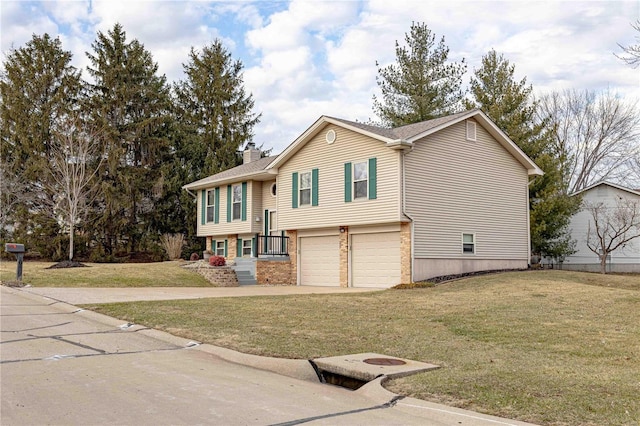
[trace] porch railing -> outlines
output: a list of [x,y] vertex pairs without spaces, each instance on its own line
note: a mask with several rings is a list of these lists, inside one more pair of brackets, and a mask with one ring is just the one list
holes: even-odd
[[283,236],[258,236],[258,256],[288,256],[289,237]]

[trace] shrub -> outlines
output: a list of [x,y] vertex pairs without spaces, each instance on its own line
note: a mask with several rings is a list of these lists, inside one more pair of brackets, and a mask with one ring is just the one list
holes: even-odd
[[190,259],[191,261],[195,261],[199,260],[199,255],[195,252],[190,255]]
[[160,241],[162,246],[166,252],[170,260],[180,259],[181,257],[182,248],[185,242],[183,234],[165,234],[160,237]]
[[209,262],[210,266],[225,266],[226,262],[224,257],[222,256],[212,256],[209,258]]

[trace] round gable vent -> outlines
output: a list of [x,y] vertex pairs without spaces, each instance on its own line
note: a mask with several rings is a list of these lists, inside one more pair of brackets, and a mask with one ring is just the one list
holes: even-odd
[[336,138],[336,132],[332,129],[333,130],[329,130],[326,134],[326,140],[328,144],[331,144],[335,142]]

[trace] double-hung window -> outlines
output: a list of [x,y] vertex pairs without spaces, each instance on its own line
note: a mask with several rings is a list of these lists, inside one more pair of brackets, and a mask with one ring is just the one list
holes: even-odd
[[364,199],[368,198],[368,160],[363,162],[358,162],[353,164],[353,189],[354,199]]
[[239,185],[233,185],[232,190],[232,220],[240,220],[242,216],[242,185],[238,184]]
[[466,233],[462,235],[462,248],[463,254],[475,254],[475,234],[466,234]]
[[349,162],[344,164],[344,196],[345,202],[351,202],[355,200],[373,200],[377,198],[377,158],[371,158],[365,161]]
[[213,190],[208,190],[207,193],[207,197],[206,218],[206,222],[214,222],[215,218],[215,191]]
[[319,201],[318,197],[319,193],[319,169],[315,168],[310,171],[298,172],[292,172],[292,208],[297,208],[303,206],[319,206]]
[[215,254],[218,256],[225,256],[225,241],[216,241],[215,250]]
[[252,254],[252,239],[243,239],[242,242],[242,256],[251,256]]
[[306,205],[310,205],[311,203],[312,180],[312,176],[311,172],[304,172],[300,174],[300,181],[299,194],[300,206]]

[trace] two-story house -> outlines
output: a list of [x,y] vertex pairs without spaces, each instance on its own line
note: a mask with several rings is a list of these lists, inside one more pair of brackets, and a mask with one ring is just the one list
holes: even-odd
[[321,117],[276,157],[260,158],[260,152],[250,147],[245,151],[243,165],[189,184],[183,187],[196,195],[198,205],[197,234],[207,238],[207,247],[230,260],[242,260],[255,264],[258,283],[355,287],[385,287],[445,275],[490,270],[527,268],[530,256],[528,198],[529,177],[543,173],[482,111],[472,110],[391,130],[326,116]]

